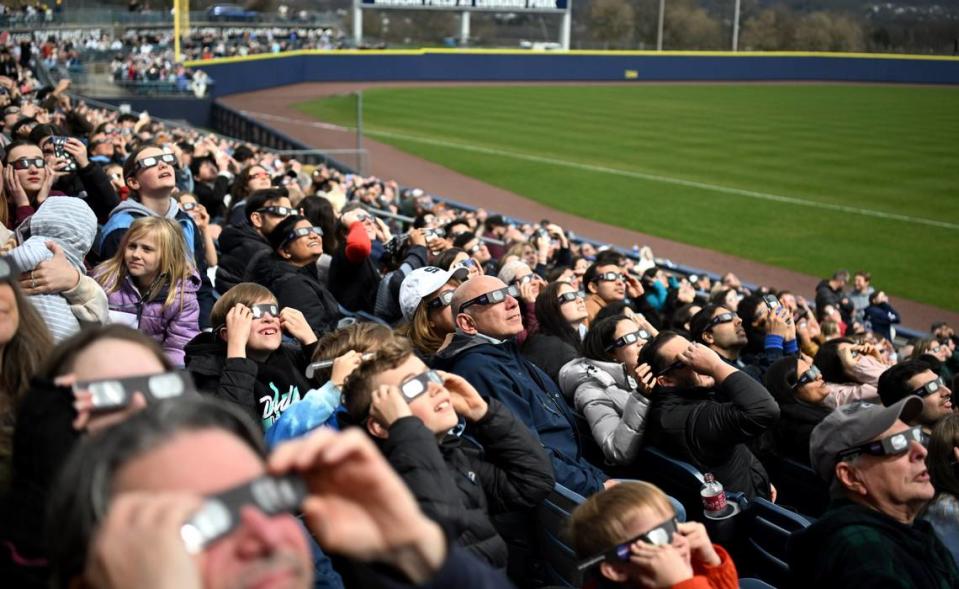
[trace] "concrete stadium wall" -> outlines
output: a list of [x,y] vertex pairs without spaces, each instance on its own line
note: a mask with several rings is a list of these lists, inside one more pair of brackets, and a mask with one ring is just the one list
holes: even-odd
[[654,52],[590,52],[542,53],[511,51],[400,50],[394,51],[301,51],[280,55],[265,55],[192,62],[187,65],[202,68],[216,81],[212,91],[214,97],[304,82],[385,81],[614,81],[631,82],[656,81],[805,81],[940,84],[959,84],[959,58],[950,57],[861,54],[800,53]]

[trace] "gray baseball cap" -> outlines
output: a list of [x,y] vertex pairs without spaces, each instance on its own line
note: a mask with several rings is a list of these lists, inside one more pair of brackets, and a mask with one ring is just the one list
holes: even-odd
[[411,271],[404,279],[401,285],[399,295],[399,302],[402,314],[405,320],[410,321],[423,298],[436,291],[452,278],[462,281],[467,279],[470,271],[464,267],[455,267],[447,271],[437,267],[428,266]]
[[832,482],[838,454],[843,451],[870,442],[887,430],[899,419],[910,425],[921,412],[923,407],[922,399],[916,396],[909,396],[888,407],[878,404],[860,401],[841,406],[833,411],[814,428],[810,436],[810,462],[821,478],[827,482]]

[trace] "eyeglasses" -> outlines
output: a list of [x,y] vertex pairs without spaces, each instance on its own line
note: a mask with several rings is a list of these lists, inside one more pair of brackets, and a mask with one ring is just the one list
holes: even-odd
[[436,372],[432,370],[427,371],[402,382],[399,388],[404,398],[408,403],[428,391],[430,382],[440,385],[444,384],[443,378]]
[[454,292],[452,289],[444,292],[432,300],[427,303],[427,308],[430,310],[436,310],[444,308],[450,304],[452,300]]
[[259,319],[266,315],[269,315],[275,318],[279,317],[279,307],[275,304],[255,304],[250,307],[254,319]]
[[707,324],[703,331],[708,331],[712,328],[718,325],[726,323],[733,322],[738,316],[735,312],[724,312],[712,318]]
[[162,162],[172,167],[177,168],[177,160],[175,155],[166,153],[158,156],[151,156],[140,159],[136,161],[134,173],[157,166]]
[[477,244],[467,249],[468,253],[473,254],[475,254],[481,251],[483,247],[483,243],[477,243]]
[[183,211],[188,212],[192,210],[196,209],[198,203],[192,202],[188,202],[186,203],[182,203],[181,202],[180,207]]
[[681,360],[677,360],[657,373],[654,374],[654,377],[662,376],[666,374],[671,371],[682,368],[686,365]]
[[596,275],[593,282],[599,282],[603,281],[607,282],[624,281],[625,277],[622,273],[614,272],[607,272],[600,274]]
[[572,291],[558,295],[557,299],[560,305],[561,305],[581,299],[585,297],[585,293],[582,291]]
[[816,365],[812,365],[809,369],[802,373],[798,378],[796,383],[792,388],[795,390],[810,383],[814,382],[820,378],[822,373]]
[[913,391],[912,394],[923,398],[937,392],[946,385],[941,377],[937,377],[937,378],[924,384]]
[[20,108],[18,107],[8,107],[3,111],[5,115],[16,114],[21,112]]
[[264,213],[274,216],[281,217],[287,217],[294,214],[295,210],[293,208],[281,206],[270,206],[266,207],[263,207],[253,212]]
[[322,229],[318,227],[299,227],[301,228],[296,228],[290,231],[284,241],[281,245],[285,245],[290,242],[303,237],[313,234],[320,236],[324,235]]
[[638,541],[654,546],[664,546],[672,543],[673,538],[678,529],[678,520],[674,517],[661,523],[652,529],[627,540],[604,552],[586,560],[577,565],[578,570],[582,571],[590,568],[601,562],[610,560],[629,561],[631,554],[631,546]]
[[879,440],[850,448],[837,453],[837,462],[862,454],[866,454],[874,456],[893,456],[905,454],[908,450],[912,441],[918,442],[924,446],[928,446],[929,438],[922,430],[921,426],[915,426]]
[[463,313],[469,307],[475,305],[493,305],[505,301],[508,295],[515,298],[519,296],[519,290],[514,284],[510,286],[492,291],[466,301],[460,305],[458,313]]
[[24,170],[28,169],[32,166],[38,169],[43,169],[45,165],[45,160],[42,158],[33,158],[23,157],[25,158],[20,158],[10,163],[15,170]]
[[651,338],[649,332],[643,329],[641,329],[635,332],[628,333],[615,340],[611,345],[606,348],[607,352],[630,345],[639,341],[647,341]]

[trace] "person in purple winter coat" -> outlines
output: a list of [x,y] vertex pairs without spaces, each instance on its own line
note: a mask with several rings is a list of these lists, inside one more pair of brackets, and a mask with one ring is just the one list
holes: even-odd
[[179,366],[184,366],[184,348],[198,333],[199,306],[197,300],[200,278],[193,266],[179,225],[163,217],[143,217],[135,221],[124,236],[116,254],[93,270],[92,275],[103,287],[107,293],[112,321],[129,325],[158,340],[170,360]]

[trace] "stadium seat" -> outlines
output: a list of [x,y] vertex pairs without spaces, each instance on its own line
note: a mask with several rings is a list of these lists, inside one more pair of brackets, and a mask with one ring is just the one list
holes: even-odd
[[566,528],[571,512],[586,498],[556,483],[552,493],[538,506],[536,514],[537,524],[537,540],[545,563],[546,573],[544,581],[548,584],[564,587],[580,587],[582,577],[577,569],[577,560],[574,549],[565,541]]
[[829,501],[828,487],[811,467],[787,458],[768,464],[768,469],[772,480],[779,492],[777,503],[783,506],[787,506],[802,514],[817,519],[825,510]]
[[746,512],[746,527],[745,548],[749,562],[749,569],[761,579],[782,587],[788,582],[789,568],[786,558],[789,537],[794,532],[808,527],[811,523],[808,519],[799,514],[786,509],[761,498],[757,498],[750,502]]
[[697,469],[688,463],[671,458],[659,450],[651,447],[646,447],[641,451],[637,461],[637,472],[641,479],[655,484],[666,493],[680,502],[685,507],[687,520],[703,521],[703,512],[700,492],[704,479],[703,474]]
[[740,589],[774,589],[776,588],[759,579],[753,578],[741,578],[739,581],[739,585]]

